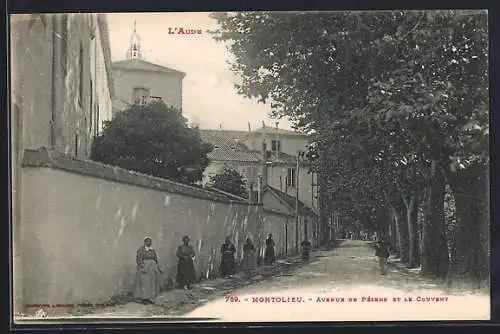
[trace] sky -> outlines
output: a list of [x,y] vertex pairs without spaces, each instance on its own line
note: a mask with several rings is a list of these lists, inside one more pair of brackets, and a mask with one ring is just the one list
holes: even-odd
[[[263,120],[267,126],[275,127],[277,120],[269,118],[270,107],[254,100],[243,97],[236,92],[234,85],[238,81],[238,77],[230,71],[228,63],[233,57],[224,43],[215,41],[207,31],[217,29],[217,22],[210,18],[207,13],[113,13],[107,15],[110,34],[112,61],[126,60],[126,53],[130,45],[130,40],[136,21],[136,29],[141,39],[141,52],[144,60],[181,71],[187,74],[183,82],[183,113],[190,122],[197,123],[203,129],[248,130],[248,122],[254,128],[261,127]],[[168,34],[168,28],[181,27],[185,29],[202,29],[202,34]],[[290,122],[285,119],[280,119],[279,128],[290,129]]]

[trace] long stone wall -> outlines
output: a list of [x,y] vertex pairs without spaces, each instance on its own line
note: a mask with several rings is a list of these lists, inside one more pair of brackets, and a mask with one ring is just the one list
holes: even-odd
[[135,256],[137,248],[142,245],[144,236],[151,236],[164,272],[164,288],[171,287],[176,273],[176,262],[175,251],[184,235],[189,235],[196,252],[195,267],[198,278],[209,278],[217,274],[220,261],[220,246],[226,236],[231,236],[238,248],[238,259],[242,256],[243,241],[249,236],[253,238],[262,255],[265,236],[272,232],[276,241],[276,252],[281,255],[285,254],[285,231],[288,220],[288,254],[291,250],[293,218],[270,210],[263,210],[261,206],[233,200],[225,195],[93,162],[78,160],[41,149],[25,151],[21,173],[21,221],[14,221],[20,232],[14,239],[22,251],[13,265],[21,267],[22,277],[14,277],[22,286],[23,305],[35,303],[48,304],[60,303],[99,302],[132,291],[135,275]]

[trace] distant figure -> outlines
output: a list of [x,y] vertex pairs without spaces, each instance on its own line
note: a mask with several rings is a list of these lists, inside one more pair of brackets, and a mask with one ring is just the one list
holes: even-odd
[[379,264],[382,276],[387,274],[387,261],[390,254],[389,252],[390,248],[390,244],[383,239],[380,240],[380,241],[375,244],[376,250],[375,256],[379,258]]
[[306,261],[309,261],[310,257],[310,252],[312,248],[312,246],[309,240],[305,239],[301,244],[302,250],[302,259]]
[[190,289],[195,280],[195,275],[194,262],[193,260],[195,256],[194,248],[189,244],[189,237],[185,235],[182,239],[182,244],[178,246],[176,253],[178,259],[178,263],[176,281],[179,285],[185,289]]
[[149,236],[144,238],[144,244],[136,251],[136,260],[137,268],[136,277],[135,298],[145,304],[153,304],[160,291],[161,271],[158,265],[158,258],[155,250],[152,246],[152,240]]
[[272,234],[269,234],[267,239],[266,240],[266,245],[264,257],[264,264],[269,265],[273,264],[275,261],[275,251],[274,246],[275,248],[275,243],[272,237]]
[[249,238],[248,237],[243,247],[243,258],[241,264],[241,266],[244,272],[248,277],[252,277],[254,274],[257,267],[257,264],[256,249],[251,239]]
[[222,253],[220,270],[223,277],[227,278],[231,278],[234,273],[235,269],[235,258],[236,248],[228,236],[225,241],[221,247],[221,253]]

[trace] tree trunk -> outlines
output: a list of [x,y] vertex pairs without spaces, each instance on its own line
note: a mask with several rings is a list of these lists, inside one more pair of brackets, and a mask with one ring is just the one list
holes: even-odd
[[417,200],[418,196],[413,195],[408,199],[403,197],[406,209],[406,220],[408,228],[408,264],[409,268],[413,268],[420,265],[420,248],[417,230],[417,217],[418,205]]
[[408,263],[409,257],[409,245],[408,226],[406,221],[398,208],[391,206],[393,213],[394,219],[396,226],[398,244],[399,254],[402,263]]
[[381,218],[379,227],[379,231],[378,233],[379,239],[384,239],[388,240],[390,236],[389,232],[391,224],[392,224],[392,217],[390,209],[390,207],[383,207],[381,213]]
[[430,182],[430,192],[427,198],[427,216],[424,222],[423,229],[422,262],[422,274],[431,277],[445,278],[448,270],[449,260],[445,229],[444,208],[445,182],[444,175],[442,170],[436,161],[433,161]]
[[399,247],[398,232],[394,217],[392,217],[390,221],[389,230],[389,242],[394,246],[393,248],[393,252],[395,256],[399,257],[400,252],[399,251]]
[[325,177],[323,172],[318,173],[319,189],[318,193],[319,197],[319,222],[320,244],[323,245],[327,244],[329,241],[329,234],[330,236],[329,225],[328,198],[326,189],[327,183],[327,178]]
[[391,225],[392,229],[391,244],[395,246],[393,248],[394,254],[398,259],[401,255],[401,234],[400,227],[398,221],[398,215],[396,210],[392,205],[390,206],[391,210]]
[[475,288],[481,285],[489,286],[490,264],[489,225],[489,185],[488,164],[475,164],[466,169],[453,173],[448,171],[448,180],[455,196],[457,224],[455,231],[455,251],[451,263],[448,283],[450,287],[464,286]]

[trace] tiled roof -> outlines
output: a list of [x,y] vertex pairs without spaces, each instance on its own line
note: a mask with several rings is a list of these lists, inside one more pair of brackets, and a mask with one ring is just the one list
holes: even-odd
[[[291,207],[295,210],[296,206],[296,197],[292,196],[281,191],[268,185],[266,185],[263,191],[270,191],[276,195],[281,200]],[[301,201],[299,199],[299,211],[307,215],[317,215],[314,211]]]
[[[292,130],[280,129],[278,127],[278,135],[297,136],[303,136],[307,137],[308,135],[303,133],[297,132]],[[265,127],[266,135],[268,134],[271,135],[276,134],[276,128],[274,127]],[[255,133],[262,133],[264,132],[264,128],[262,127],[252,131]]]
[[256,152],[247,152],[215,148],[212,152],[208,153],[207,156],[210,160],[223,161],[228,161],[249,162],[253,162],[258,163],[260,160],[260,154]]
[[207,155],[210,160],[225,161],[254,162],[260,162],[260,152],[254,151],[250,151],[246,145],[242,141],[245,137],[247,133],[243,131],[206,130],[200,130],[200,136],[202,140],[213,145],[214,145],[214,150]]
[[[242,141],[247,138],[249,132],[241,131],[213,130],[200,130],[200,136],[203,141],[210,143],[214,145],[214,149],[208,156],[210,160],[226,161],[257,162],[261,162],[261,152],[258,150],[250,150]],[[296,157],[280,151],[277,161],[275,153],[268,151],[268,161],[288,163],[296,163]]]
[[113,69],[124,69],[137,70],[150,71],[170,73],[178,75],[184,77],[186,74],[183,72],[170,68],[156,64],[140,59],[130,59],[128,60],[124,60],[111,63]]
[[200,130],[200,136],[203,141],[210,143],[218,148],[222,149],[226,149],[242,151],[249,151],[246,145],[241,142],[247,137],[247,132],[243,131],[236,131],[214,130]]

